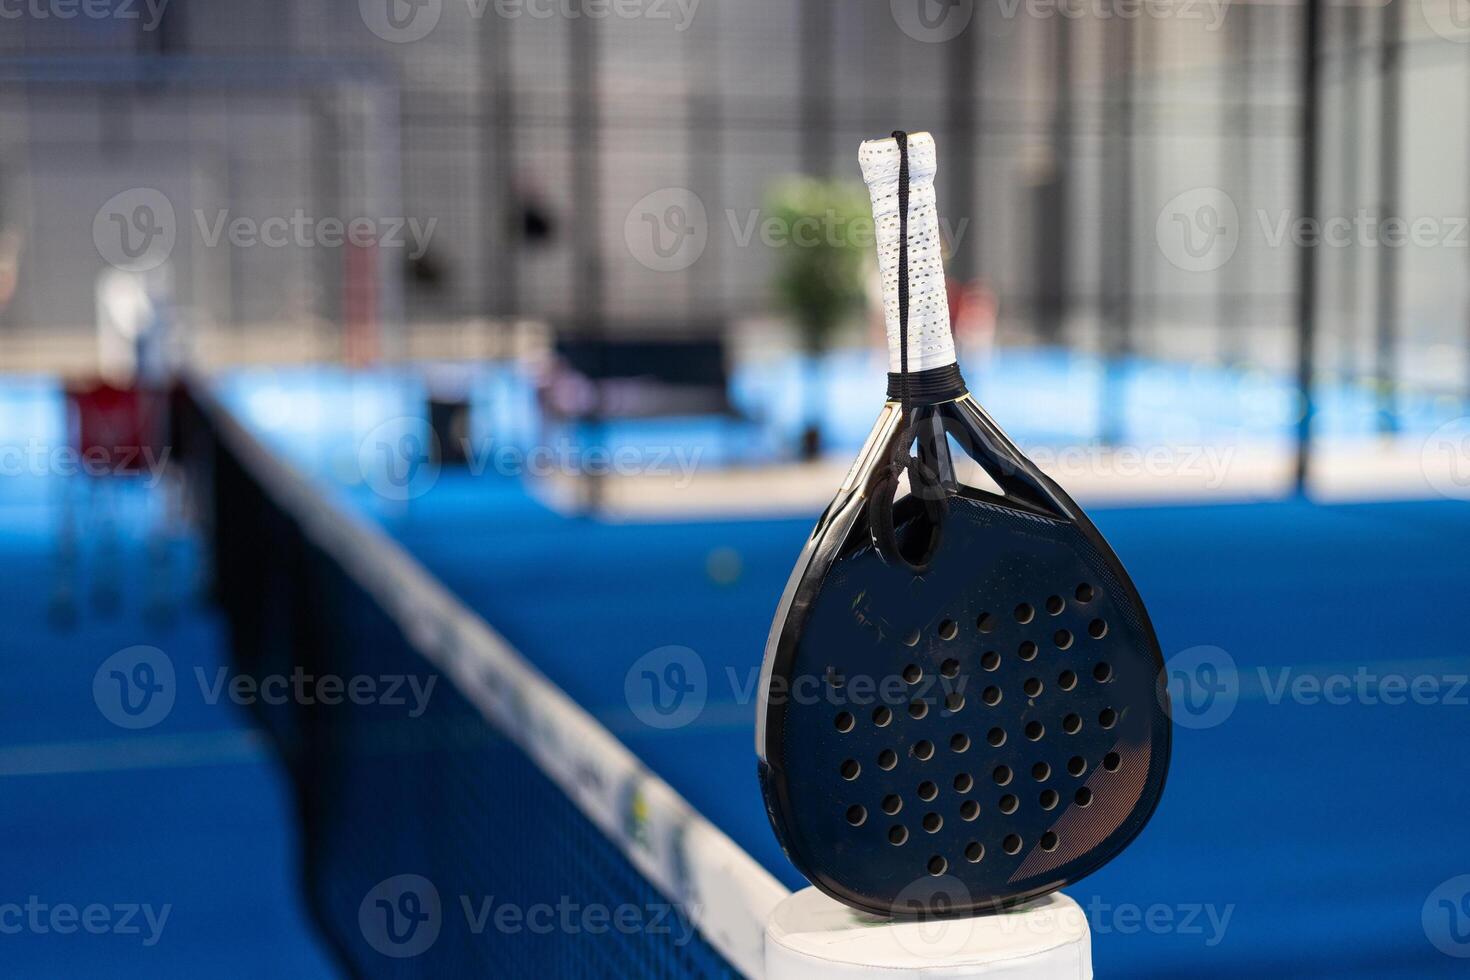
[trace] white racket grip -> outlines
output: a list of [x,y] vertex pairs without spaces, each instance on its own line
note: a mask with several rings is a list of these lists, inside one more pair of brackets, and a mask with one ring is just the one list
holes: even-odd
[[[946,290],[934,184],[937,162],[934,139],[927,133],[914,133],[907,136],[909,168],[908,267],[909,276],[908,369],[911,373],[947,366],[956,362]],[[861,168],[871,196],[889,350],[889,371],[897,373],[901,367],[898,281],[900,228],[898,194],[900,154],[895,138],[863,141],[859,154]]]

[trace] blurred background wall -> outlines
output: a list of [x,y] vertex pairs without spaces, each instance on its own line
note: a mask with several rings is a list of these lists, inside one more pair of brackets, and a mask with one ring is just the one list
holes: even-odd
[[[941,208],[953,233],[952,274],[994,293],[999,341],[1287,368],[1296,354],[1299,269],[1289,223],[1300,217],[1305,5],[1296,2],[928,0],[836,4],[822,0],[642,0],[568,5],[560,0],[146,1],[14,0],[0,17],[0,365],[62,369],[90,363],[97,277],[107,266],[91,232],[110,199],[146,187],[168,199],[177,241],[169,256],[174,300],[200,356],[278,360],[495,347],[518,319],[628,333],[728,331],[760,346],[789,342],[770,316],[771,250],[753,230],[772,178],[791,172],[856,178],[856,143],[897,127],[934,131],[941,148]],[[1470,384],[1467,215],[1470,19],[1465,0],[1335,0],[1324,5],[1319,46],[1320,216],[1352,219],[1370,230],[1318,251],[1316,366],[1331,376],[1463,393]],[[224,247],[209,241],[222,213],[230,219],[365,217],[380,223],[377,247]],[[1388,248],[1373,240],[1383,216],[1433,223],[1419,242]],[[388,232],[412,218],[425,233],[395,246]]]

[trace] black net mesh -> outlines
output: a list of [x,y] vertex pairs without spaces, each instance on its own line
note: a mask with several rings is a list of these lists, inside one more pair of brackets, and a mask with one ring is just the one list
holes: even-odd
[[[263,687],[258,715],[290,768],[303,834],[303,884],[320,927],[352,974],[377,977],[424,976],[714,977],[739,975],[694,929],[679,902],[668,899],[517,745],[502,733],[410,643],[398,621],[302,531],[300,516],[289,512],[220,438],[207,414],[185,400],[180,411],[183,449],[207,494],[217,592],[227,614],[240,676],[375,679],[379,696],[353,703],[348,685],[335,705],[324,697],[267,697]],[[411,692],[415,682],[432,696],[417,703]],[[395,678],[405,678],[396,697],[387,692]]]

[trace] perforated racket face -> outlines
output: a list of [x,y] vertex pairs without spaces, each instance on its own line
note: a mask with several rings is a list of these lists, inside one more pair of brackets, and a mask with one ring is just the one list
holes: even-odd
[[815,884],[846,903],[871,911],[902,915],[987,909],[1047,893],[1095,869],[1128,844],[1152,812],[1162,788],[1169,756],[1169,721],[1159,688],[1162,659],[1144,608],[1121,566],[1085,517],[1044,516],[1033,509],[960,495],[952,497],[942,545],[922,576],[878,554],[862,518],[830,530],[843,536],[796,584],[765,705],[763,778],[769,812],[790,858]]

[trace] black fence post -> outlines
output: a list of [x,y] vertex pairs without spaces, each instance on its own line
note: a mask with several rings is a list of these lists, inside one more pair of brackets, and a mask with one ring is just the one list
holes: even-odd
[[[1303,226],[1309,226],[1316,221],[1319,207],[1321,29],[1323,21],[1323,0],[1306,0],[1301,53],[1301,151],[1299,167],[1299,189]],[[1298,346],[1298,387],[1301,399],[1297,431],[1295,486],[1298,495],[1305,494],[1310,473],[1311,445],[1314,416],[1314,374],[1317,274],[1317,242],[1306,242],[1298,248],[1299,274],[1297,304]]]
[[[1398,3],[1388,3],[1381,10],[1379,137],[1379,223],[1394,220],[1399,204],[1401,99],[1401,14]],[[1397,350],[1398,330],[1398,274],[1397,249],[1381,246],[1378,250],[1378,289],[1376,313],[1374,376],[1378,432],[1391,433],[1397,430],[1396,391],[1398,380]]]

